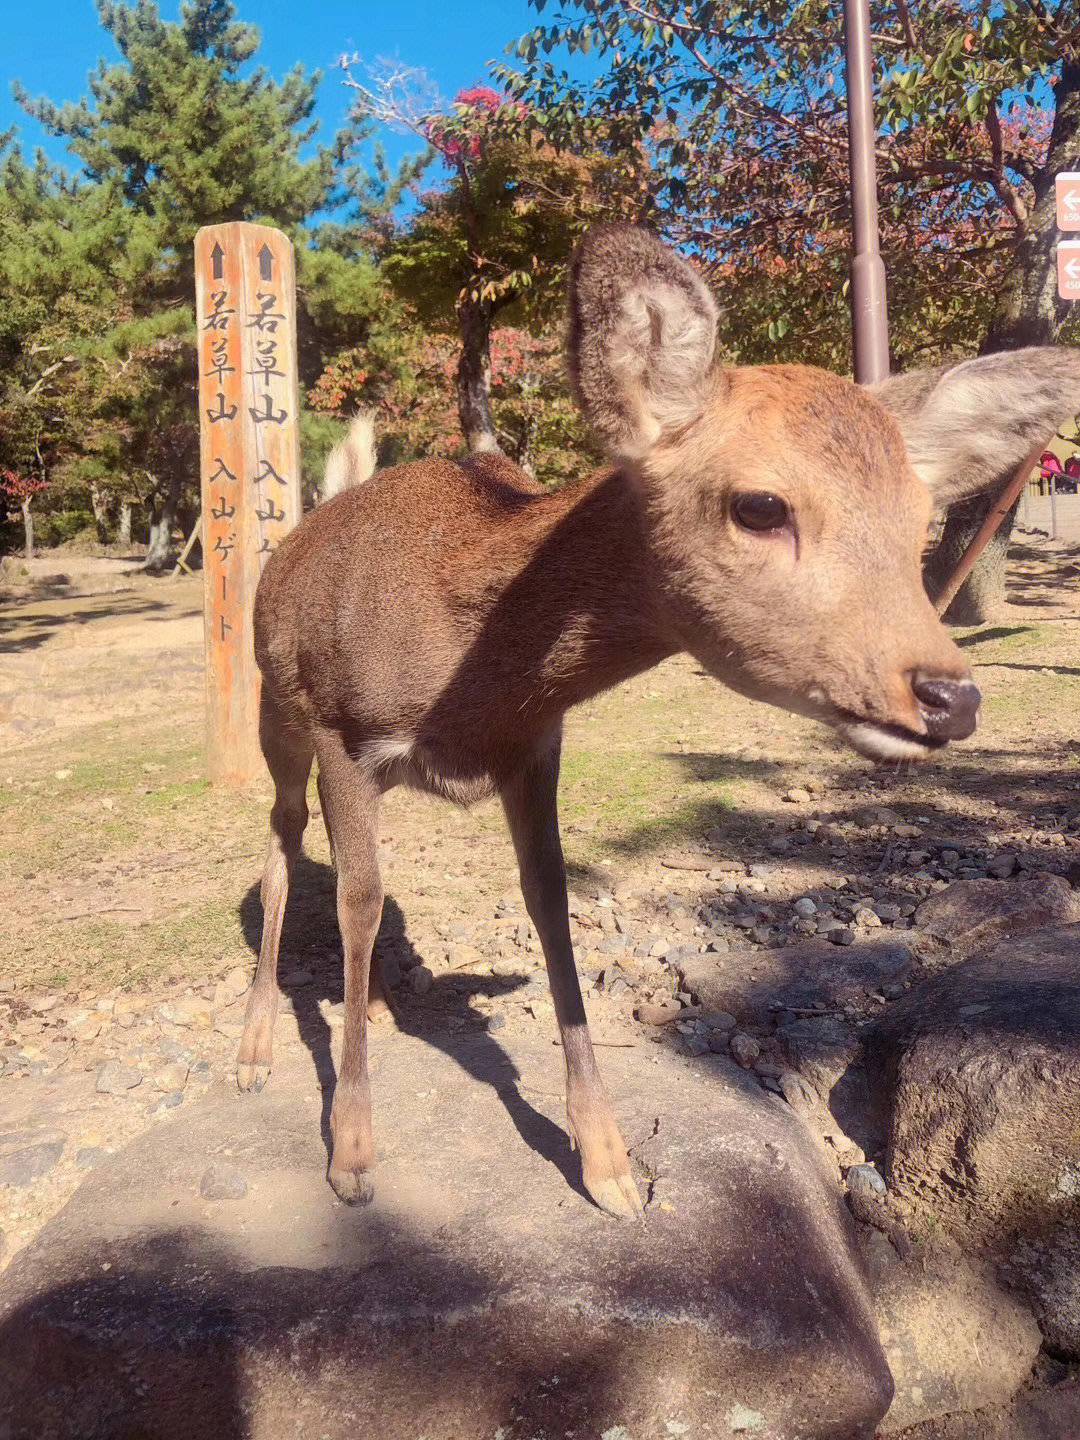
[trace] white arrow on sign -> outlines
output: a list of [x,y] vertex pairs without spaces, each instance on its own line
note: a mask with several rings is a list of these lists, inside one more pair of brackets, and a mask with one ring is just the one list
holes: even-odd
[[1066,207],[1072,212],[1080,214],[1080,190],[1071,190],[1064,193],[1061,197]]
[[1063,268],[1066,275],[1072,280],[1080,281],[1080,259],[1073,259],[1064,263]]

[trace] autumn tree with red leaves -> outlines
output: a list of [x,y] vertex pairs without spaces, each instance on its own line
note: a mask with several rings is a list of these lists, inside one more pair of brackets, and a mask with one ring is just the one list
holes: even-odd
[[4,497],[7,508],[21,512],[24,526],[25,542],[25,558],[31,561],[34,557],[34,536],[33,519],[30,508],[33,497],[47,487],[48,482],[43,478],[20,474],[10,469],[0,468],[0,493]]
[[363,83],[355,78],[344,63],[357,98],[353,117],[360,123],[376,122],[411,131],[430,145],[444,164],[445,181],[420,194],[418,211],[405,219],[381,252],[383,268],[425,328],[441,333],[453,329],[458,341],[455,383],[461,435],[469,452],[504,449],[492,407],[491,340],[497,319],[518,330],[537,331],[562,307],[568,263],[581,234],[594,221],[638,218],[649,203],[650,183],[644,149],[639,144],[621,149],[605,145],[600,130],[575,151],[557,149],[544,136],[542,126],[529,106],[485,85],[461,91],[451,106],[438,107],[424,92],[421,72],[398,70]]
[[[517,42],[515,65],[494,67],[499,82],[546,120],[552,141],[574,145],[595,122],[620,129],[627,143],[644,143],[655,164],[657,213],[666,231],[710,261],[721,304],[721,341],[728,353],[749,361],[802,359],[845,370],[851,365],[848,290],[850,211],[841,0],[679,0],[570,0],[554,23],[540,24]],[[1068,338],[1077,321],[1056,298],[1053,271],[1053,174],[1080,167],[1080,18],[1075,5],[1037,0],[871,0],[882,248],[888,277],[891,344],[896,369],[958,353]],[[954,612],[973,622],[991,614],[1001,594],[1001,547],[967,581]],[[576,82],[556,63],[559,55],[591,54],[595,78]]]

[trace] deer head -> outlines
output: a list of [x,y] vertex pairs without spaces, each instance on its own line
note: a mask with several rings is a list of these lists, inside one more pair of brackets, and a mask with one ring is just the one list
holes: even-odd
[[660,605],[674,645],[689,651],[718,679],[741,693],[832,723],[859,751],[878,759],[911,759],[974,731],[980,698],[967,663],[944,629],[922,586],[921,558],[934,508],[931,492],[916,478],[897,424],[871,393],[827,372],[799,366],[729,368],[717,362],[715,301],[691,267],[647,232],[623,226],[590,231],[576,256],[571,285],[569,355],[572,380],[582,408],[637,489]]

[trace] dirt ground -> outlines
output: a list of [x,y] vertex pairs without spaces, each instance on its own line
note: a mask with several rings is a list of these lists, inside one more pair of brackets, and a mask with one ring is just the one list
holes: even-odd
[[[0,593],[0,1131],[55,1123],[67,1144],[35,1177],[0,1187],[0,1256],[9,1259],[67,1199],[87,1165],[202,1088],[228,1083],[261,921],[258,893],[270,794],[266,779],[240,791],[210,789],[202,770],[203,693],[201,579],[149,579],[124,562],[48,556],[29,567],[6,561]],[[979,733],[929,766],[880,769],[854,756],[825,730],[723,691],[685,657],[664,664],[568,716],[561,804],[579,962],[600,1044],[640,1044],[634,1005],[678,990],[667,962],[674,945],[724,953],[750,967],[755,952],[879,906],[884,924],[903,931],[918,900],[957,875],[982,875],[995,863],[1065,873],[1080,853],[1080,543],[1026,533],[1012,547],[1007,611],[996,624],[959,632],[986,700]],[[378,950],[402,979],[400,1005],[449,1007],[455,1024],[551,1026],[538,946],[520,906],[513,855],[495,802],[468,812],[401,790],[386,797],[380,848],[387,898]],[[335,1024],[342,993],[329,852],[312,792],[305,860],[297,869],[281,953],[285,991]],[[139,1077],[113,1093],[95,1082],[112,1059]],[[428,996],[407,982],[421,960],[439,982]],[[799,918],[791,903],[816,895],[817,919]]]

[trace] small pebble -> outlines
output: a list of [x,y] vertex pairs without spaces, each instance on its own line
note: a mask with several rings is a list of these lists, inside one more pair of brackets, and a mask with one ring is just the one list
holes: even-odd
[[248,990],[251,979],[251,973],[247,968],[236,966],[227,972],[222,982],[235,998],[239,998]]
[[755,1038],[745,1032],[740,1031],[732,1035],[730,1042],[730,1050],[737,1063],[744,1068],[750,1068],[760,1055],[760,1044]]
[[845,1179],[850,1191],[878,1197],[883,1196],[887,1193],[887,1187],[883,1178],[872,1164],[858,1164],[850,1167],[846,1173]]
[[151,1083],[156,1090],[169,1093],[182,1091],[187,1081],[189,1070],[188,1064],[178,1060],[165,1066],[154,1074]]
[[713,1011],[703,1013],[701,1019],[708,1030],[726,1032],[734,1030],[737,1023],[736,1017],[724,1011]]
[[109,1060],[99,1069],[95,1085],[96,1090],[101,1093],[120,1094],[139,1086],[143,1078],[139,1071],[116,1060]]
[[419,996],[425,995],[431,990],[434,980],[433,972],[426,965],[418,965],[409,972],[409,983],[413,993]]
[[248,1184],[236,1165],[220,1162],[209,1167],[204,1173],[200,1182],[200,1195],[207,1200],[240,1199],[247,1194]]
[[17,1144],[20,1139],[36,1140],[36,1142],[18,1148],[5,1146],[0,1155],[0,1183],[24,1189],[49,1172],[59,1159],[66,1141],[66,1135],[60,1132],[45,1134],[32,1132],[14,1132],[5,1138],[9,1145],[13,1140]]
[[812,898],[805,896],[797,899],[793,904],[792,908],[795,914],[803,918],[809,918],[813,916],[817,913],[817,904]]
[[487,1019],[486,1028],[490,1033],[501,1029],[507,1024],[507,1018],[505,1014],[501,1012],[497,1012],[490,1015]]
[[675,1001],[658,1002],[641,1002],[634,1010],[635,1017],[643,1023],[655,1026],[662,1026],[678,1019],[681,1013],[681,1008]]
[[854,944],[856,938],[855,933],[851,928],[840,926],[842,927],[831,929],[828,933],[828,939],[833,943],[842,946],[849,946]]

